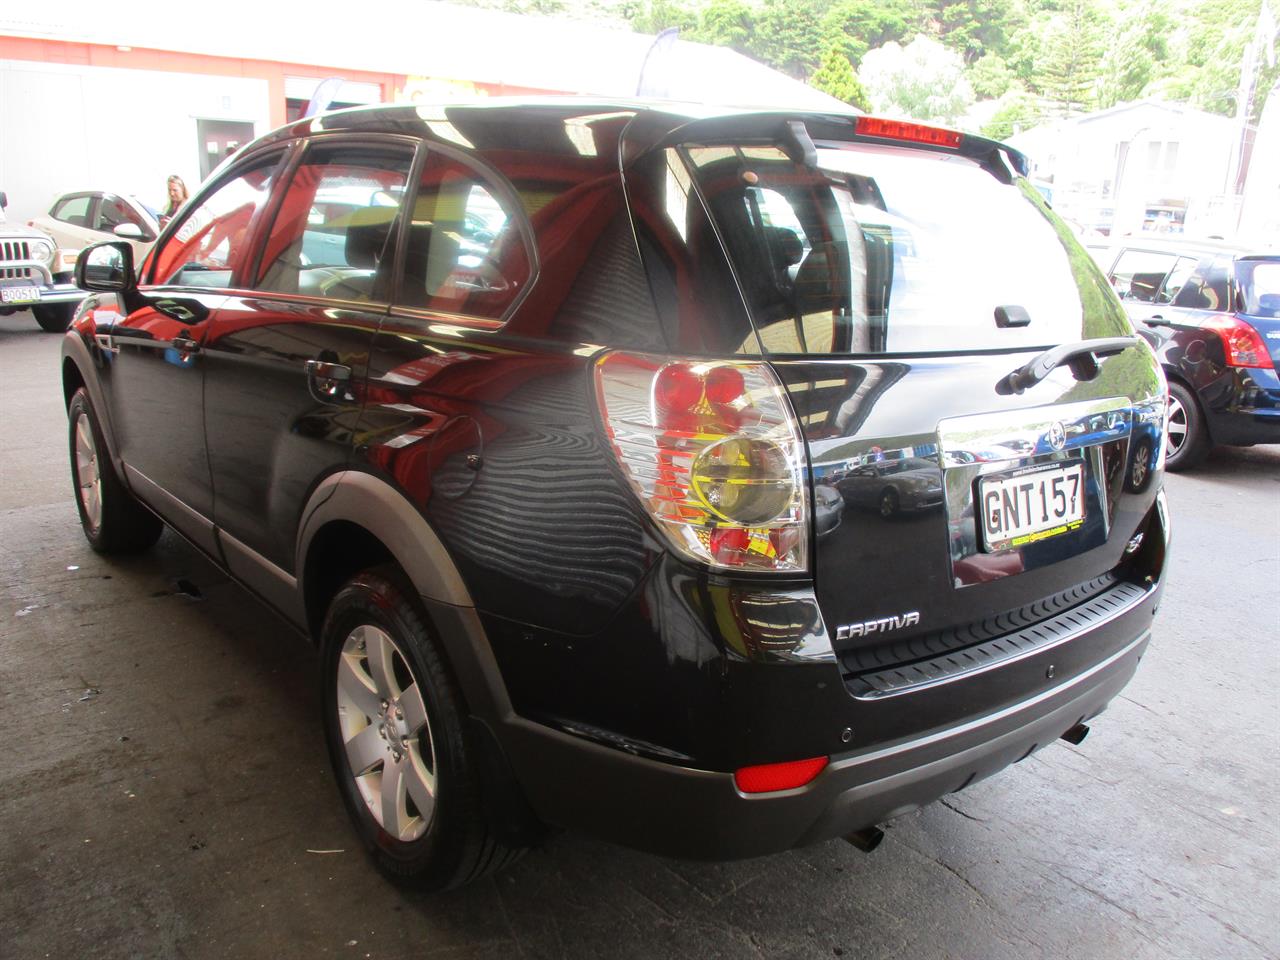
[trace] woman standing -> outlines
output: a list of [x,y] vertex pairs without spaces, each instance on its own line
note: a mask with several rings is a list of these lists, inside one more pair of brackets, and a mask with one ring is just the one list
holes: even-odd
[[167,177],[168,204],[161,214],[160,223],[162,227],[168,222],[188,198],[189,194],[184,182],[181,177],[175,174]]

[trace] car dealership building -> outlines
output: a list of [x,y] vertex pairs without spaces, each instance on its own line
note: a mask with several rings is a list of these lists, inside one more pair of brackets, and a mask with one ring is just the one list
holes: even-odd
[[[77,189],[108,188],[160,204],[167,175],[177,173],[192,187],[240,145],[302,114],[323,80],[330,107],[408,101],[431,103],[464,98],[547,93],[610,97],[646,94],[713,103],[834,107],[838,101],[728,49],[680,41],[655,43],[655,37],[570,20],[530,17],[440,3],[370,5],[357,17],[350,3],[316,0],[305,7],[223,3],[217,17],[176,15],[172,7],[132,6],[129,19],[105,18],[101,7],[74,0],[66,4],[0,12],[0,188],[8,192],[10,220],[24,220],[44,211],[55,194]],[[145,154],[118,145],[146,141]]]

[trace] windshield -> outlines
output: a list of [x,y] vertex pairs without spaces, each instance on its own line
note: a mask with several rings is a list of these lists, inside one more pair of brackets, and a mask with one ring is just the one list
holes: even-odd
[[1269,318],[1280,318],[1280,259],[1242,259],[1237,261],[1237,274],[1244,305],[1244,313],[1250,316]]
[[[1024,181],[1003,182],[974,161],[955,154],[853,143],[820,148],[817,171],[791,161],[779,146],[688,145],[684,152],[727,248],[750,309],[761,349],[766,353],[883,354],[1030,348],[1130,332],[1121,310],[1092,261]],[[739,350],[753,353],[753,342],[744,341]]]

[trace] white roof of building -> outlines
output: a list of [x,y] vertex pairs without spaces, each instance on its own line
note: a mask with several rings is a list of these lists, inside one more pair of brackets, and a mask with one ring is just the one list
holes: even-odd
[[[0,17],[0,35],[144,48],[300,65],[299,72],[306,75],[308,66],[452,79],[599,96],[633,96],[654,37],[575,20],[517,15],[438,2],[403,3],[374,0],[355,5],[346,0],[308,0],[286,4],[224,0],[200,10],[143,2],[129,4],[127,17],[112,15],[98,2],[67,0],[49,5],[8,5]],[[842,102],[726,48],[678,41],[651,57],[650,77],[657,68],[659,93],[677,99],[731,105],[849,110]]]

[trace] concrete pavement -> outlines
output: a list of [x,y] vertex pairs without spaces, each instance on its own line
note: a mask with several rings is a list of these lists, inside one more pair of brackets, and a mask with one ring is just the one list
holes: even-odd
[[462,891],[429,898],[406,893],[382,881],[356,846],[328,768],[319,724],[315,658],[311,646],[169,532],[148,555],[121,561],[94,555],[80,534],[72,495],[58,366],[59,341],[24,315],[0,319],[0,914],[0,958],[578,957],[641,958],[1224,958],[1258,960],[1280,956],[1280,802],[1280,636],[1275,595],[1280,578],[1280,447],[1217,451],[1195,474],[1167,478],[1176,538],[1170,580],[1153,643],[1136,679],[1078,748],[1059,742],[986,782],[891,824],[881,848],[868,857],[840,841],[759,860],[719,865],[663,860],[566,833],[503,873]]

